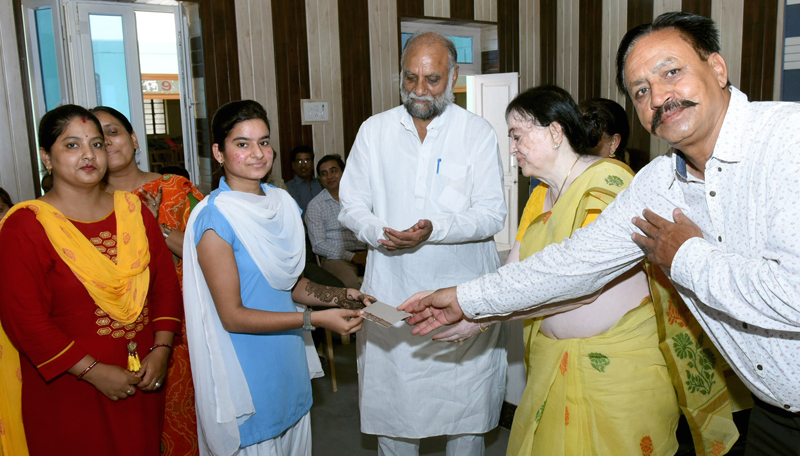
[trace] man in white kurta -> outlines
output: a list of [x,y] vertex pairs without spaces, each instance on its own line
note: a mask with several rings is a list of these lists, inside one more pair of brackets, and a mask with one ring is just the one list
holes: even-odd
[[[496,270],[500,263],[492,236],[502,229],[506,214],[503,191],[503,177],[496,135],[488,122],[449,102],[458,68],[440,36],[421,35],[408,44],[403,55],[404,105],[369,118],[361,127],[350,154],[340,188],[341,211],[338,219],[370,247],[362,290],[395,307],[413,293],[457,284]],[[502,325],[490,326],[487,331],[460,344],[439,342],[411,336],[409,327],[401,322],[388,329],[369,322],[358,335],[358,363],[362,433],[379,435],[379,455],[418,454],[419,438],[448,435],[447,455],[483,455],[482,434],[496,427],[503,399],[506,362]],[[412,104],[437,105],[441,112],[431,119],[431,112]],[[445,57],[440,66],[419,64],[419,60],[434,61],[443,53]],[[412,117],[405,105],[410,105],[417,117]]]

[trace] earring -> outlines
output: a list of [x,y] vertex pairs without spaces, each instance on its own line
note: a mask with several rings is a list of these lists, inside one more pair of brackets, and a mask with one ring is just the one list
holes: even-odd
[[48,175],[51,175],[52,173],[52,168],[47,168]]
[[220,161],[219,163],[220,167],[224,167],[224,162]]
[[609,158],[616,158],[615,151],[612,151],[610,155],[609,154]]
[[554,148],[557,149],[560,147],[560,143],[554,143]]

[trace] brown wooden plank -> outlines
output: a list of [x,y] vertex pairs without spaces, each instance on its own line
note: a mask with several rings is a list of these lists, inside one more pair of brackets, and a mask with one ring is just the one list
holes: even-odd
[[[397,0],[397,10],[398,18],[403,17],[417,17],[419,18],[424,17],[424,0]],[[340,6],[343,2],[340,0],[339,2]]]
[[340,60],[342,83],[344,150],[344,156],[348,155],[361,124],[371,115],[371,87],[370,64],[369,21],[368,0],[338,0],[339,34],[339,41],[342,45]]
[[743,24],[742,55],[742,63],[740,89],[747,94],[751,101],[758,101],[773,100],[777,14],[778,10],[777,0],[745,0],[743,15],[746,19]]
[[519,72],[519,57],[520,48],[519,43],[519,0],[497,0],[498,12],[498,35],[499,65],[501,73],[508,72]]
[[703,16],[710,18],[712,9],[712,0],[682,0],[681,11],[687,12]]
[[[234,0],[197,0],[201,26],[201,37],[191,38],[190,43],[192,58],[192,78],[203,81],[201,89],[205,94],[205,110],[208,118],[196,117],[196,133],[198,156],[210,158],[213,139],[211,135],[210,126],[214,114],[219,107],[228,102],[241,99],[241,91]],[[215,160],[211,160],[212,166],[217,177],[211,181],[213,189],[218,185],[219,167]]]
[[281,143],[280,157],[283,180],[289,180],[294,177],[290,159],[290,150],[301,145],[313,145],[312,126],[302,124],[301,107],[300,100],[310,98],[310,84],[305,5],[305,1],[273,1],[272,4],[276,78],[278,104],[279,128]]
[[464,20],[471,21],[475,19],[474,10],[474,0],[450,0],[450,18],[460,20]]
[[557,39],[557,0],[541,0],[540,5],[539,17],[540,25],[540,67],[541,84],[556,84]]
[[600,58],[602,50],[602,0],[579,0],[579,101],[601,96],[601,63]]
[[[629,97],[626,100],[626,111],[628,115],[631,129],[628,144],[628,149],[636,149],[642,151],[644,155],[649,157],[650,151],[650,135],[641,124],[635,110]],[[630,0],[628,3],[628,28],[629,30],[639,25],[653,22],[653,0]]]

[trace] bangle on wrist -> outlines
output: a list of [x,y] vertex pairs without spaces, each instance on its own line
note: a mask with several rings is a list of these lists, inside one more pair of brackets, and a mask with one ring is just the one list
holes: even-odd
[[173,230],[164,224],[162,224],[160,225],[163,237],[166,239],[168,238],[172,231]]
[[316,328],[312,325],[311,318],[311,308],[307,306],[304,312],[303,313],[303,325],[302,330],[307,331],[314,331]]
[[97,365],[99,361],[97,360],[96,360],[92,363],[79,374],[76,376],[76,380],[80,380],[93,368]]
[[149,352],[151,352],[155,349],[161,347],[165,347],[169,349],[170,350],[172,350],[172,346],[168,344],[164,343],[160,343],[153,345],[149,350]]
[[479,322],[479,328],[481,332],[485,332],[488,331],[488,330],[491,325],[491,323],[487,323],[485,327],[484,326],[482,322]]

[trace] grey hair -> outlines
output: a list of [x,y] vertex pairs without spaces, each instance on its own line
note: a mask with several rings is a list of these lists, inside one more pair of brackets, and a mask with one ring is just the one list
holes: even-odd
[[428,31],[430,32],[418,32],[408,39],[402,51],[400,59],[401,67],[401,75],[405,67],[405,59],[407,51],[411,48],[417,40],[422,39],[422,42],[430,42],[440,44],[446,48],[448,55],[448,74],[451,78],[457,65],[457,50],[452,40],[436,32]]

